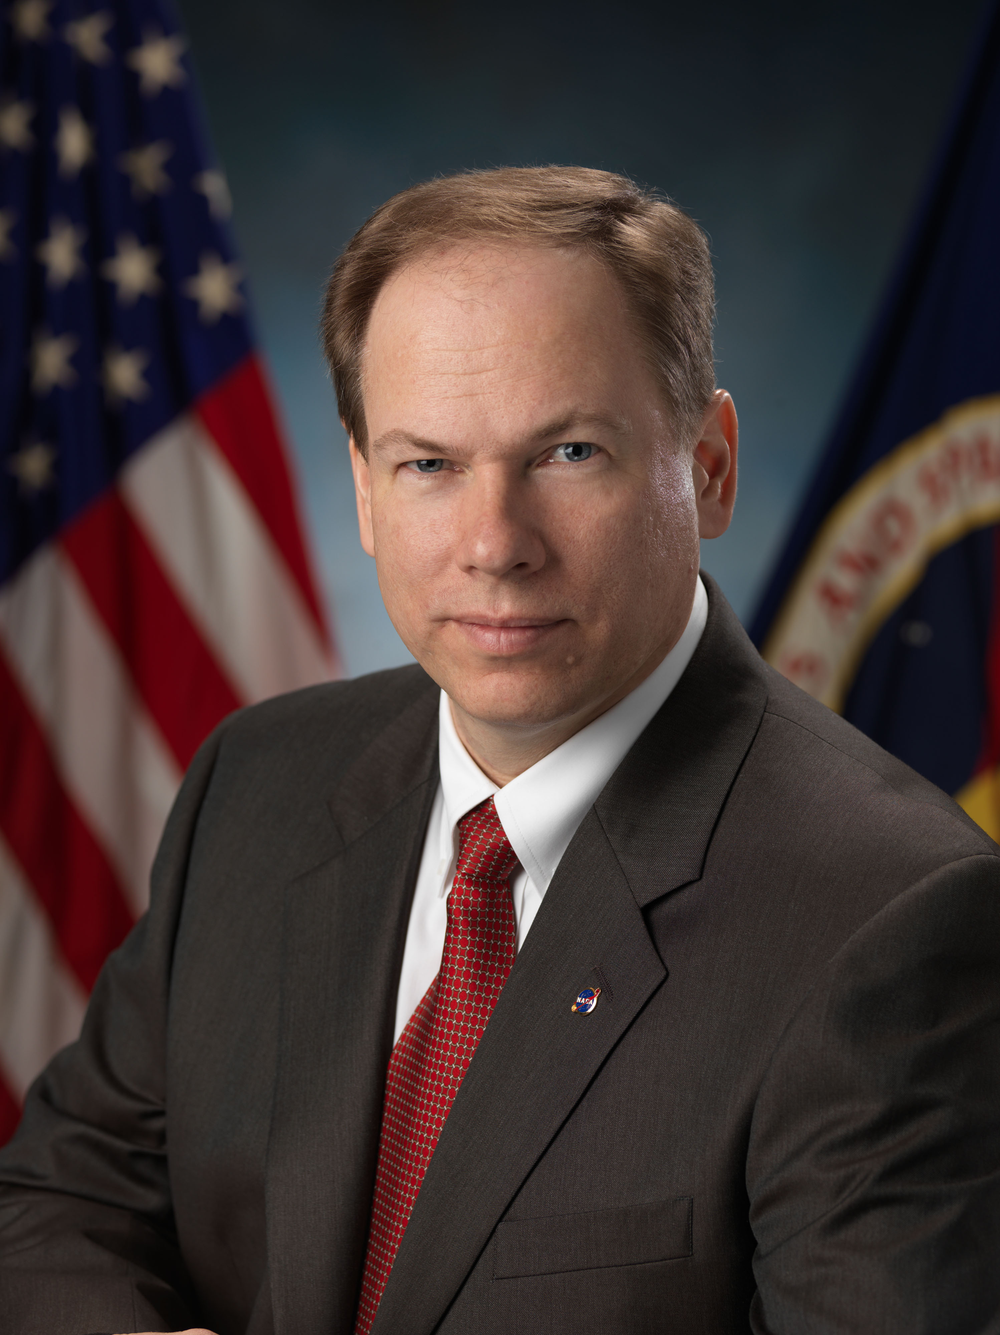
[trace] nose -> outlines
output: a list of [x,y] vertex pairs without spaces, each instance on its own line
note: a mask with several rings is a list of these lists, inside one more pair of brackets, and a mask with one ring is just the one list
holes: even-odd
[[462,535],[457,556],[460,564],[467,573],[481,573],[495,578],[527,576],[541,568],[546,558],[545,542],[529,496],[530,484],[522,477],[512,476],[503,469],[489,469],[472,478],[463,495]]

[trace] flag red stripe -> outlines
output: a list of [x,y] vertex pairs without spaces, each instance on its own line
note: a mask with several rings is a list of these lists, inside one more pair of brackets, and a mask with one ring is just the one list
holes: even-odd
[[117,490],[113,490],[93,505],[66,530],[60,542],[77,568],[96,608],[124,658],[141,697],[182,768],[188,765],[199,745],[220,721],[243,703],[205,643]]
[[0,769],[0,828],[51,921],[64,958],[87,991],[91,989],[107,953],[122,941],[133,923],[125,896],[110,863],[63,788],[39,724],[24,699],[4,655],[0,651],[0,754],[5,759]]
[[303,540],[303,530],[297,511],[285,449],[277,425],[272,401],[258,358],[253,354],[209,390],[196,404],[194,409],[222,453],[236,473],[269,530],[298,585],[325,643],[329,643],[329,636]]
[[10,1139],[18,1124],[21,1116],[21,1107],[1,1077],[0,1079],[0,1146]]

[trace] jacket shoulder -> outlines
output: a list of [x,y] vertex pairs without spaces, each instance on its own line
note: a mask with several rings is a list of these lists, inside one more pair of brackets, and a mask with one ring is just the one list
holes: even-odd
[[238,729],[264,733],[273,728],[283,729],[292,726],[310,727],[320,720],[349,719],[359,724],[370,719],[377,726],[388,722],[415,700],[438,689],[422,668],[415,664],[384,670],[349,679],[321,683],[274,696],[240,710],[231,717],[238,721]]
[[238,882],[233,901],[242,904],[249,886],[267,881],[282,885],[329,856],[344,840],[344,828],[332,809],[335,798],[341,815],[359,803],[380,810],[430,772],[436,753],[437,686],[416,666],[386,671],[351,680],[318,685],[269,699],[231,715],[207,740],[189,770],[173,808],[158,855],[153,888],[167,877],[188,885],[187,900],[200,868],[212,902],[224,902],[223,887]]
[[327,754],[331,747],[346,754],[360,751],[387,726],[414,705],[432,706],[438,687],[416,664],[369,674],[353,679],[323,683],[276,696],[238,711],[223,723],[226,745],[267,753],[290,751],[300,755],[320,746]]
[[[274,697],[231,714],[207,740],[189,770],[174,810],[193,819],[200,810],[203,828],[207,811],[218,828],[272,830],[284,821],[288,828],[300,829],[306,813],[325,806],[325,799],[361,768],[380,770],[424,764],[436,740],[438,686],[415,664],[344,681],[324,683]],[[392,757],[381,754],[389,746]]]
[[[765,751],[773,750],[776,759],[803,782],[803,803],[792,803],[795,818],[816,826],[840,824],[848,812],[855,838],[866,834],[911,848],[937,841],[942,853],[957,857],[1000,853],[1000,849],[949,795],[878,745],[857,728],[781,676],[776,670],[762,663],[769,692],[758,742]],[[817,804],[807,798],[821,792],[829,802]]]

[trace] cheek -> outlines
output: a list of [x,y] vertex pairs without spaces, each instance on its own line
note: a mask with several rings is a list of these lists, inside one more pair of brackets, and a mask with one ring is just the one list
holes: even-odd
[[690,607],[691,583],[700,561],[694,487],[687,469],[675,466],[659,468],[656,475],[603,511],[596,510],[575,528],[577,587],[590,608],[595,626],[602,626],[601,634],[611,636],[622,659],[627,659],[633,648],[670,638]]
[[562,516],[560,548],[578,569],[601,570],[606,586],[650,583],[654,597],[660,594],[656,584],[675,566],[687,563],[697,547],[697,515],[693,482],[682,461],[668,459],[653,475],[636,479],[631,487],[617,488],[599,497],[588,497],[578,508],[572,507]]
[[686,562],[698,546],[698,518],[694,484],[690,468],[685,457],[671,456],[663,460],[650,477],[641,520],[641,531],[648,558],[668,562]]
[[414,595],[418,587],[428,591],[428,579],[446,563],[453,543],[448,505],[431,504],[409,497],[401,497],[390,488],[373,493],[371,513],[375,558],[381,587],[386,596],[392,591],[408,591]]

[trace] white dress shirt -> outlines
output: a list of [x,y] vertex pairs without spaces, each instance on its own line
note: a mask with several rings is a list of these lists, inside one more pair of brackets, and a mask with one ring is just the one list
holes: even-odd
[[517,950],[521,947],[559,863],[580,823],[615,769],[670,694],[691,659],[706,624],[709,601],[699,577],[691,613],[683,635],[655,670],[629,695],[500,789],[480,770],[457,735],[447,695],[442,690],[439,711],[439,755],[440,781],[430,816],[408,926],[397,1001],[394,1043],[439,970],[447,924],[446,899],[451,889],[458,852],[457,824],[467,812],[494,794],[496,811],[519,863],[510,880],[517,927]]

